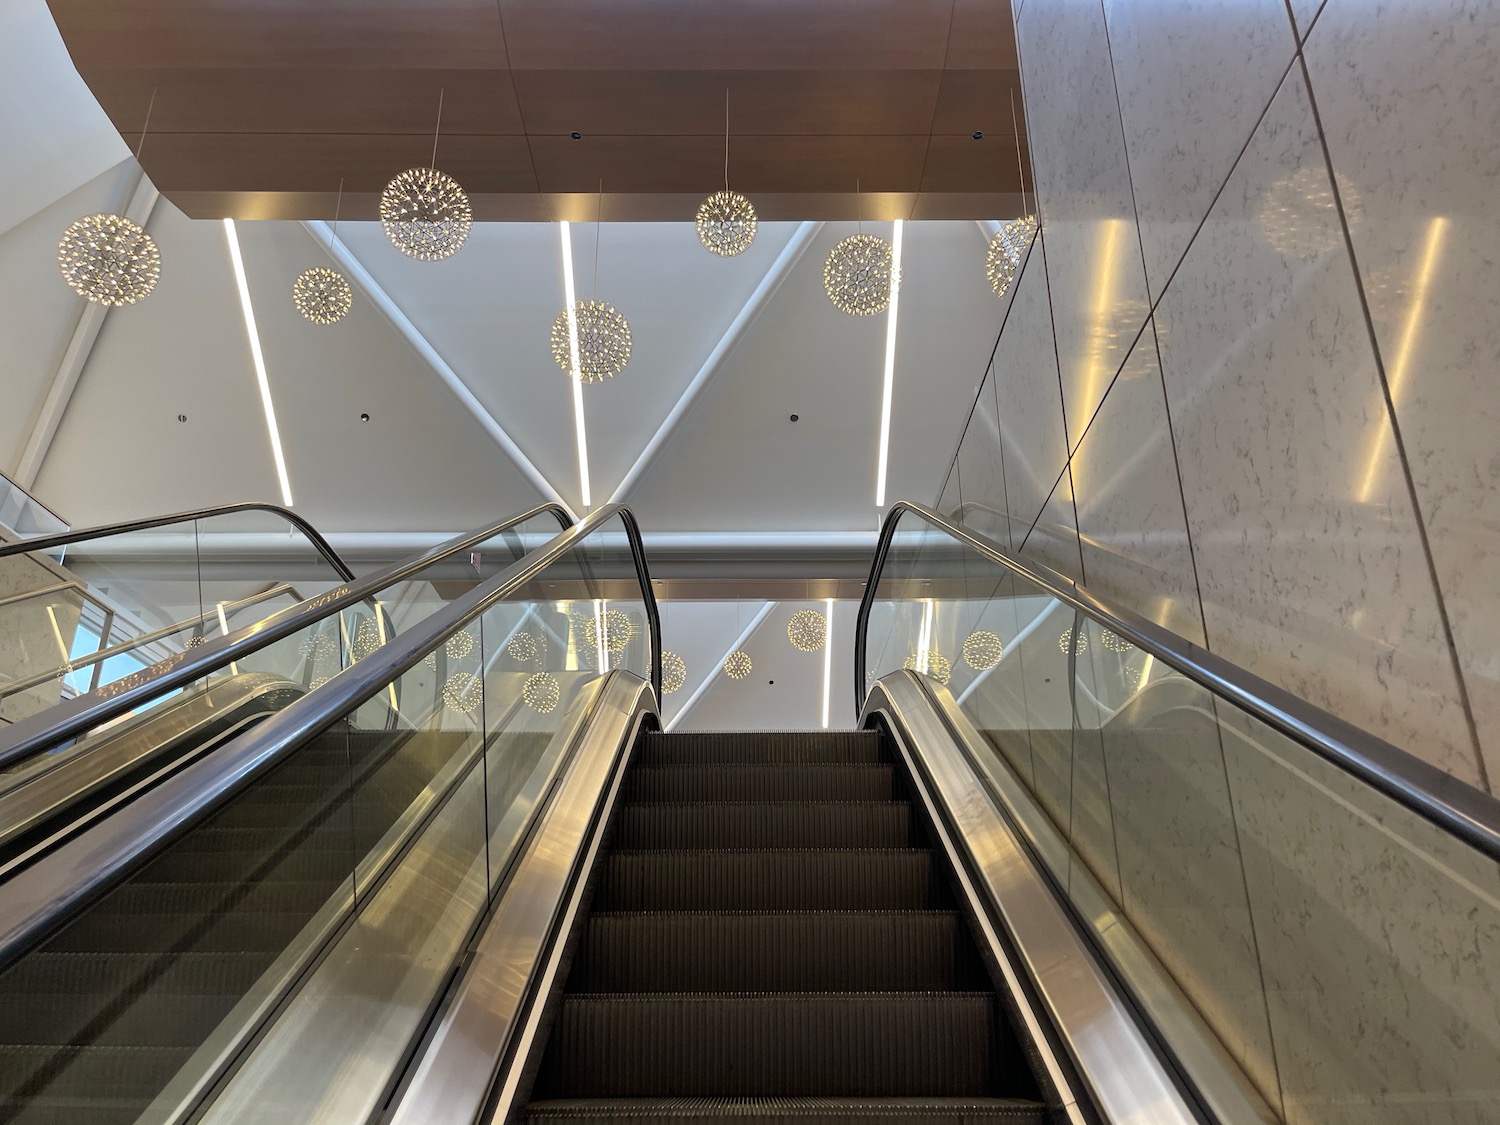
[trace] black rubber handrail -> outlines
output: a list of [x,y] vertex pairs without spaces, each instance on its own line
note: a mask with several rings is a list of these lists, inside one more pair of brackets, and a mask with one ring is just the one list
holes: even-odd
[[433,613],[328,682],[217,749],[212,756],[144,794],[118,812],[66,841],[0,887],[0,966],[6,965],[57,924],[103,893],[130,869],[268,771],[271,767],[364,704],[497,603],[515,595],[610,519],[620,517],[629,543],[645,609],[651,646],[651,682],[657,701],[661,700],[661,626],[637,521],[628,507],[606,504],[486,581]]
[[564,531],[573,525],[572,515],[560,504],[546,503],[479,529],[456,536],[382,570],[272,614],[265,619],[176,654],[149,667],[14,723],[0,731],[0,767],[65,741],[135,709],[160,694],[182,687],[229,663],[299,631],[353,603],[368,600],[388,586],[407,579],[446,556],[460,552],[531,519],[551,513]]
[[0,558],[68,546],[84,542],[247,511],[267,512],[285,519],[307,537],[335,570],[343,581],[352,581],[355,575],[324,537],[304,518],[287,508],[266,502],[243,502],[88,528],[26,539],[0,547]]
[[892,505],[884,520],[856,625],[854,666],[856,713],[864,701],[868,621],[900,516],[910,513],[992,562],[1041,588],[1049,595],[1076,609],[1202,686],[1494,860],[1500,860],[1500,801],[1408,752],[1279,687],[1043,566],[1020,560],[1004,548],[956,524],[926,505],[905,501]]

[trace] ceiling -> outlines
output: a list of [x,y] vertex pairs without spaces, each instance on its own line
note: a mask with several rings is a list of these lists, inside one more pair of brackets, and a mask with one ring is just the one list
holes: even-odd
[[567,0],[245,0],[230,4],[209,0],[49,0],[52,12],[76,67],[118,131],[135,148],[150,110],[142,164],[161,192],[188,217],[333,218],[343,181],[342,215],[375,219],[379,192],[396,171],[430,162],[442,99],[437,165],[466,186],[480,220],[538,221],[594,217],[601,181],[606,221],[689,221],[701,197],[724,182],[725,91],[731,100],[731,186],[750,195],[764,219],[996,219],[1021,213],[1016,118],[1022,113],[1012,19],[1007,0]]

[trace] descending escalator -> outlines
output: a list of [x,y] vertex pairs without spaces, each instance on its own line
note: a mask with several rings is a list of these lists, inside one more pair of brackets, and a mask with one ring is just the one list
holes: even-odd
[[357,859],[371,850],[462,739],[440,734],[403,738],[337,727],[321,735],[174,843],[0,977],[0,1119],[24,1125],[107,1125],[135,1121],[305,926],[349,881]]
[[775,1121],[880,1120],[1044,1122],[1048,1119],[1038,1085],[951,893],[945,864],[929,845],[879,733],[647,734],[629,768],[610,851],[599,862],[597,887],[526,1114],[528,1121]]

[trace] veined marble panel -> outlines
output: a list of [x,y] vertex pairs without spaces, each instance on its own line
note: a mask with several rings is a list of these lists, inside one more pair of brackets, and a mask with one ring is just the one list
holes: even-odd
[[994,372],[992,367],[985,375],[970,421],[960,445],[955,473],[958,483],[960,522],[974,531],[1006,547],[1013,547],[1013,533],[1024,535],[1026,527],[1014,528],[1008,514]]
[[1304,40],[1317,19],[1325,4],[1326,0],[1288,0],[1296,30],[1298,38]]
[[1005,461],[1006,509],[1019,528],[1029,528],[1044,506],[1067,459],[1042,241],[1035,241],[1016,284],[1016,293],[993,360],[999,426]]
[[[1370,310],[1487,763],[1492,787],[1500,783],[1500,408],[1500,319],[1494,312],[1500,286],[1500,218],[1495,187],[1500,175],[1500,7],[1485,0],[1396,0],[1378,5],[1351,0],[1330,0],[1306,41],[1306,58],[1334,168],[1356,198],[1359,217],[1351,232]],[[1378,503],[1380,494],[1401,486],[1385,428],[1375,426],[1352,445],[1345,473],[1329,483],[1358,504]]]
[[1344,773],[1232,708],[1220,707],[1227,767],[1269,1003],[1272,1033],[1287,1125],[1477,1125],[1500,1119],[1500,908],[1500,878],[1494,863]]
[[[1299,68],[1290,74],[1158,307],[1156,317],[1210,646],[1215,652],[1472,782],[1475,762],[1420,537],[1385,423],[1375,359],[1328,185],[1330,181]],[[1386,445],[1377,485],[1365,502],[1350,497],[1345,481],[1381,432]]]
[[1121,130],[1103,12],[1097,0],[1033,0],[1017,24],[1039,212],[1045,233],[1046,261],[1070,448],[1076,445],[1147,316],[1149,303],[1136,226],[1124,138]]
[[1071,462],[1084,571],[1090,591],[1114,599],[1176,633],[1201,644],[1203,635],[1197,590],[1153,330],[1148,323]]
[[1023,558],[1040,563],[1054,571],[1080,582],[1086,582],[1086,574],[1083,568],[1073,500],[1070,472],[1064,471],[1024,543],[1018,542],[1019,553]]
[[1159,296],[1295,55],[1296,41],[1283,0],[1104,0],[1112,57],[1147,274],[1153,298]]

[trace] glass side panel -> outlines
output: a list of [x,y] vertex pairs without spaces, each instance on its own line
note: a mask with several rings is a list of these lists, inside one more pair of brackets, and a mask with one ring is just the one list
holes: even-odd
[[914,513],[902,514],[875,591],[867,635],[867,681],[909,666],[947,692],[985,741],[983,770],[1000,790],[1019,784],[1042,819],[1017,818],[1034,851],[1086,925],[1124,925],[1128,939],[1147,948],[1276,1114],[1298,1125],[1419,1125],[1500,1120],[1500,873],[1494,863],[1010,570],[947,536]]
[[[521,589],[454,632],[428,654],[298,747],[0,976],[0,1118],[23,1123],[168,1121],[192,1112],[205,1085],[251,1030],[274,1018],[276,1051],[258,1053],[228,1081],[207,1120],[284,1122],[301,1116],[311,1098],[338,1120],[367,1120],[523,839],[529,816],[547,791],[590,710],[605,668],[650,673],[644,599],[617,518]],[[254,655],[282,661],[283,681],[307,684],[356,658],[340,614]],[[395,608],[411,617],[417,604],[444,605],[509,562],[498,548],[463,568],[434,567]],[[563,602],[591,605],[610,628],[590,661],[579,648]],[[294,1001],[278,1010],[277,997],[317,960]],[[357,1067],[322,1064],[329,1058],[360,1061]]]

